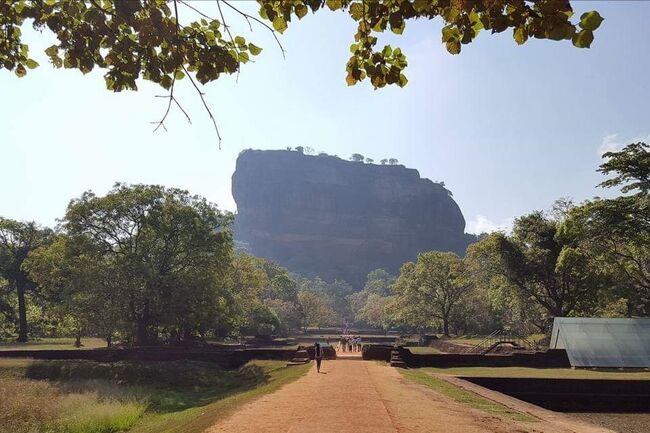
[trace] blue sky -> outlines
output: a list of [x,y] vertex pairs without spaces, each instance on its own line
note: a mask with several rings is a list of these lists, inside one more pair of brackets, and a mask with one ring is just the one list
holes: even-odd
[[[512,218],[537,209],[549,209],[555,199],[568,196],[579,202],[604,192],[594,187],[603,179],[596,171],[602,149],[614,149],[633,140],[650,140],[650,25],[650,2],[572,2],[577,14],[597,8],[605,19],[590,50],[577,50],[570,43],[532,40],[519,48],[508,32],[498,35],[482,34],[458,56],[448,55],[440,41],[440,21],[408,23],[403,37],[388,35],[379,40],[402,48],[409,60],[407,87],[375,90],[367,83],[346,87],[345,66],[354,29],[354,22],[342,13],[320,13],[293,24],[280,38],[288,54],[284,60],[269,34],[257,27],[251,35],[245,23],[232,21],[238,32],[265,49],[255,62],[244,66],[238,79],[226,77],[204,87],[224,139],[219,151],[213,127],[186,79],[176,93],[193,118],[191,126],[177,110],[170,115],[167,132],[152,133],[150,122],[161,118],[165,101],[154,97],[163,90],[142,81],[138,92],[109,93],[105,90],[101,70],[84,77],[77,71],[52,70],[41,51],[53,42],[38,34],[25,32],[42,66],[21,79],[0,69],[0,143],[2,167],[0,174],[0,212],[2,216],[52,225],[63,214],[69,200],[88,189],[104,194],[116,181],[176,186],[204,196],[228,210],[236,210],[229,188],[237,154],[245,148],[275,149],[302,145],[346,158],[356,151],[376,160],[391,156],[431,179],[445,181],[465,215],[469,231],[478,232],[508,225]],[[213,3],[205,2],[206,12],[216,14]]]

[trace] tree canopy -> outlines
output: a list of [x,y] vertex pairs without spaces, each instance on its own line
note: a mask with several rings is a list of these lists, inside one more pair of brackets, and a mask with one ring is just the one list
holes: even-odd
[[[414,0],[369,1],[364,0],[258,0],[258,17],[241,10],[236,2],[225,0],[194,2],[187,0],[86,0],[1,0],[0,5],[0,67],[12,71],[21,78],[30,70],[39,66],[23,37],[22,29],[28,24],[40,31],[51,32],[58,41],[44,51],[54,68],[77,69],[85,74],[96,68],[104,69],[105,86],[110,91],[137,90],[137,79],[152,81],[168,91],[168,105],[157,127],[162,127],[173,104],[189,117],[173,94],[177,81],[187,78],[196,90],[216,128],[216,123],[198,85],[216,80],[224,74],[238,73],[241,67],[262,51],[261,47],[232,32],[232,24],[225,21],[224,8],[238,16],[250,26],[260,26],[273,34],[284,53],[277,34],[286,31],[293,21],[325,10],[345,12],[358,25],[350,49],[351,55],[346,65],[346,81],[349,86],[368,79],[375,89],[390,85],[405,86],[408,81],[404,72],[408,62],[402,50],[388,45],[378,47],[378,35],[386,31],[401,35],[409,21],[419,19],[441,19],[444,25],[440,39],[450,54],[459,54],[462,46],[471,43],[482,30],[498,33],[510,30],[516,43],[523,44],[530,38],[571,41],[575,47],[589,48],[603,19],[596,11],[586,12],[576,19],[569,0],[542,0],[531,2],[520,0]],[[205,4],[215,4],[218,16],[207,15]]]
[[561,228],[559,234],[563,240],[589,249],[604,269],[608,269],[617,275],[617,294],[626,304],[625,315],[650,314],[650,152],[646,143],[632,143],[621,150],[604,154],[605,161],[598,170],[606,175],[614,173],[613,177],[601,183],[602,188],[620,188],[623,195],[610,199],[597,198],[571,210]]
[[40,285],[47,287],[79,287],[72,292],[85,294],[71,298],[80,300],[86,297],[102,302],[108,299],[118,304],[110,307],[117,314],[125,336],[139,344],[154,342],[163,334],[170,338],[179,338],[183,335],[200,334],[217,326],[217,321],[224,316],[222,308],[229,294],[222,283],[228,270],[227,266],[232,250],[232,240],[229,226],[232,218],[201,197],[191,195],[185,191],[157,186],[116,184],[109,193],[100,197],[89,191],[70,203],[62,223],[68,241],[53,244],[50,248],[54,250],[35,255],[29,267]]
[[455,253],[433,251],[419,254],[415,263],[408,262],[402,266],[399,276],[393,286],[396,295],[389,308],[396,322],[421,332],[438,326],[442,328],[443,334],[448,336],[450,332],[450,324],[453,317],[471,288],[468,280],[464,276],[464,263]]
[[36,288],[35,284],[23,267],[25,261],[31,252],[49,243],[51,239],[52,231],[41,227],[32,222],[21,222],[0,217],[0,279],[7,281],[6,288],[1,292],[13,293],[16,297],[18,313],[7,300],[7,296],[0,297],[0,314],[11,321],[18,321],[18,342],[26,342],[28,338],[27,307],[27,299],[28,292]]

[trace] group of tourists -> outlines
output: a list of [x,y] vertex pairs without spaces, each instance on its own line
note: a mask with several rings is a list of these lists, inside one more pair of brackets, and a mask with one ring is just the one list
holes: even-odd
[[337,351],[346,352],[360,352],[362,349],[362,340],[360,336],[342,335],[339,340],[337,347]]

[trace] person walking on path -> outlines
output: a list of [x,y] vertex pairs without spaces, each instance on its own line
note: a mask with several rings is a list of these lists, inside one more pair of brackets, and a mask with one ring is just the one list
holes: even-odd
[[314,357],[316,361],[317,367],[317,373],[320,373],[320,369],[322,360],[322,350],[320,345],[317,341],[314,345]]

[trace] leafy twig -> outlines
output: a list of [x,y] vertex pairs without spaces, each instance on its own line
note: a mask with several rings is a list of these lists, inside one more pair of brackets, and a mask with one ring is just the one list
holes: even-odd
[[263,26],[270,31],[273,35],[276,41],[282,52],[283,58],[285,58],[286,51],[278,39],[276,31],[270,26],[259,19],[246,13],[231,5],[228,1],[224,0],[219,0],[229,7],[237,12],[241,15],[248,21],[250,27],[250,19],[258,23]]

